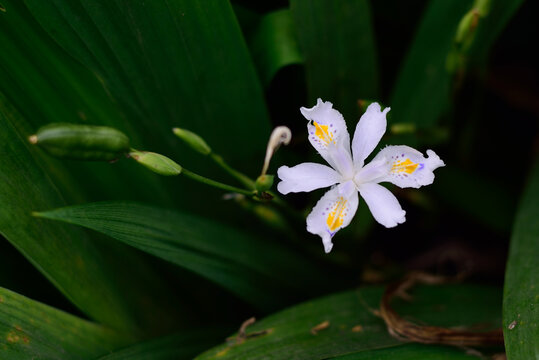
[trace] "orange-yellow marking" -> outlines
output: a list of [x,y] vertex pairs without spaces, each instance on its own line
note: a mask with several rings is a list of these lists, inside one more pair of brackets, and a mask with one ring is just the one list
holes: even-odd
[[325,145],[329,145],[333,140],[333,134],[329,131],[328,126],[329,125],[321,125],[316,122],[312,121],[316,129],[315,134]]
[[419,164],[413,162],[409,159],[407,159],[403,161],[395,161],[392,166],[391,171],[391,172],[396,173],[400,173],[404,172],[408,174],[412,174],[417,168]]
[[346,207],[347,201],[342,196],[340,198],[335,206],[332,210],[328,215],[327,220],[327,225],[330,231],[334,231],[341,226],[342,226],[345,214]]

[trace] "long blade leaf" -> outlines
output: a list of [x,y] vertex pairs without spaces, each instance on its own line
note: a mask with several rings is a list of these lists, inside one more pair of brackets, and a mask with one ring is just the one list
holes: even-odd
[[[396,347],[404,343],[389,335],[383,321],[372,313],[372,309],[377,309],[383,290],[379,287],[369,287],[314,300],[288,309],[255,323],[247,329],[247,334],[266,331],[265,335],[255,336],[242,342],[231,341],[208,351],[199,356],[196,360],[217,359],[253,360],[273,358],[278,359],[324,359],[351,354],[359,354],[358,358],[377,358],[375,350]],[[418,287],[414,293],[414,301],[407,304],[395,304],[396,309],[402,313],[433,325],[444,326],[469,326],[480,323],[497,326],[501,315],[499,310],[501,297],[499,289],[488,287],[465,285],[445,285],[433,287]],[[326,322],[326,327],[313,334],[312,329],[316,326]],[[447,349],[438,348],[437,354],[442,356]],[[420,350],[416,354],[417,359],[422,358]],[[395,349],[396,354],[401,350]],[[467,358],[462,356],[456,359]]]
[[539,223],[538,219],[539,209],[539,161],[536,162],[530,176],[527,188],[522,197],[520,207],[515,222],[512,235],[505,280],[503,310],[504,336],[508,359],[530,359],[539,356],[539,275]]
[[128,343],[129,339],[107,328],[76,317],[30,299],[0,287],[0,340],[0,358],[14,360],[37,359],[56,359],[60,360],[79,359],[92,359],[107,353]]
[[267,243],[262,236],[257,238],[207,219],[135,203],[117,202],[101,202],[69,207],[38,213],[37,216],[50,219],[59,220],[93,229],[190,270],[215,282],[260,307],[267,307],[286,298],[283,294],[297,295],[299,291],[315,286],[316,282],[325,277],[304,259],[275,243]]
[[360,113],[357,101],[365,98],[370,99],[376,97],[378,90],[378,81],[375,45],[369,3],[365,0],[356,0],[343,2],[328,0],[291,0],[291,7],[301,51],[305,61],[308,90],[311,105],[319,97],[323,99],[332,101],[336,106],[350,122],[356,119]]
[[[23,122],[0,94],[0,166],[0,233],[9,241],[74,304],[91,317],[113,327],[137,331],[149,331],[157,329],[156,318],[158,314],[147,309],[152,308],[163,309],[166,302],[148,298],[148,293],[163,294],[161,281],[138,254],[116,245],[103,242],[102,239],[90,239],[86,232],[60,224],[55,224],[31,217],[31,212],[37,209],[65,206],[65,202],[58,189],[42,169],[42,163],[35,158],[26,139],[14,129],[13,124]],[[165,324],[159,319],[159,330],[166,328]],[[122,263],[117,262],[116,258],[121,253]],[[155,327],[149,326],[153,321]]]

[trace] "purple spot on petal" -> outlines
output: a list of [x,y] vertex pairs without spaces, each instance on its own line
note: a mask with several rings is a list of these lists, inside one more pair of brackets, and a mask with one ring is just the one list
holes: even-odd
[[420,170],[424,168],[424,164],[421,163],[418,170]]
[[403,157],[406,155],[402,154],[400,155]]

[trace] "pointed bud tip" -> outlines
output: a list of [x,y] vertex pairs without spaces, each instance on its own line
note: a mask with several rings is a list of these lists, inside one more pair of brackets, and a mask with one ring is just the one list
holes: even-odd
[[174,176],[179,175],[182,171],[182,167],[178,164],[169,158],[163,155],[154,152],[138,151],[136,150],[129,153],[129,157],[133,159],[151,171],[164,176]]
[[32,144],[36,144],[38,143],[38,139],[37,135],[34,134],[34,135],[29,136],[28,141]]
[[191,132],[191,131],[176,127],[175,126],[172,130],[175,135],[182,140],[189,146],[194,150],[204,155],[208,155],[211,153],[211,149],[204,139],[195,133]]

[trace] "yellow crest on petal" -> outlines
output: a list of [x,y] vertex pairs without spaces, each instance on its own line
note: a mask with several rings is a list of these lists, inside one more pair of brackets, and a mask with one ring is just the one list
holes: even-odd
[[418,168],[419,164],[413,162],[409,159],[405,159],[407,160],[399,161],[395,161],[392,166],[391,168],[391,172],[394,173],[400,173],[405,172],[403,173],[411,174]]
[[333,134],[329,129],[328,125],[321,125],[314,121],[313,122],[313,126],[314,124],[316,130],[315,132],[315,136],[316,136],[321,140],[323,144],[327,146],[328,145],[333,141]]
[[326,223],[330,231],[334,231],[343,225],[344,218],[347,214],[347,205],[348,201],[342,197],[340,197],[333,206],[328,215]]

